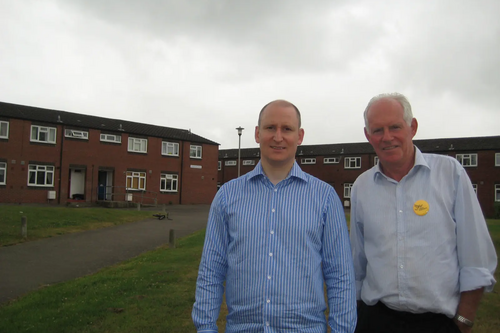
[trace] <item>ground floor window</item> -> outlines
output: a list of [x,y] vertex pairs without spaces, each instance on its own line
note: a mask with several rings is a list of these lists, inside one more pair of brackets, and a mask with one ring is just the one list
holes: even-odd
[[161,175],[160,184],[160,191],[173,192],[177,192],[178,186],[178,175],[176,174],[163,174]]
[[146,185],[146,172],[139,172],[127,171],[126,182],[126,186],[127,190],[145,190],[146,188],[145,183]]
[[54,166],[42,165],[29,165],[28,170],[28,186],[41,186],[54,187]]
[[495,201],[500,202],[500,184],[496,184],[495,187]]
[[351,198],[351,188],[352,190],[353,183],[344,183],[344,198]]
[[7,163],[3,162],[0,162],[0,185],[5,185],[6,183],[6,179]]

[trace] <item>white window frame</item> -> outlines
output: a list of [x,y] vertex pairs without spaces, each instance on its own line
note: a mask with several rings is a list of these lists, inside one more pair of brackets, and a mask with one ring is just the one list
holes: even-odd
[[101,142],[105,142],[121,144],[121,135],[102,133],[100,135],[100,140]]
[[[52,165],[46,165],[28,164],[28,178],[27,180],[28,186],[47,187],[54,187],[54,179],[55,167]],[[37,181],[39,178],[39,174],[43,174],[43,183],[38,183]],[[31,177],[34,173],[34,182],[30,182]]]
[[129,137],[128,140],[128,150],[129,152],[142,153],[147,153],[147,146],[148,140],[143,138]]
[[[162,173],[160,179],[160,191],[163,192],[177,192],[178,190],[178,175],[176,174],[170,174]],[[170,186],[166,186],[169,184],[170,182]]]
[[70,129],[66,129],[65,132],[65,137],[80,139],[84,140],[88,140],[89,133],[87,132],[89,131],[74,130]]
[[495,153],[495,166],[500,166],[500,153]]
[[[129,190],[146,190],[146,172],[138,171],[127,171],[126,174],[126,189]],[[137,187],[134,187],[135,183],[136,181]],[[143,181],[141,187],[141,180]]]
[[344,198],[347,199],[347,198],[350,199],[351,197],[351,192],[353,184],[354,183],[344,183]]
[[190,145],[190,158],[202,159],[202,146],[198,145]]
[[345,157],[344,160],[344,168],[347,169],[360,169],[361,167],[361,157]]
[[179,156],[179,143],[173,142],[162,141],[162,155],[169,156]]
[[255,160],[243,160],[243,165],[251,166],[255,165]]
[[495,184],[495,200],[496,202],[500,202],[500,184]]
[[339,164],[340,162],[340,157],[325,157],[323,163],[326,164]]
[[456,155],[456,159],[460,162],[463,167],[477,167],[478,165],[478,160],[477,153],[473,153],[469,154],[458,154]]
[[[35,125],[31,125],[30,140],[32,142],[44,143],[55,144],[57,139],[57,128],[53,127]],[[46,139],[40,138],[44,133]],[[33,132],[36,131],[35,133]]]
[[7,169],[7,163],[5,162],[0,162],[0,185],[6,185]]
[[218,171],[222,170],[222,161],[218,161]]
[[476,195],[477,195],[477,187],[478,189],[477,184],[472,184],[473,189]]
[[225,161],[225,166],[237,166],[237,161],[235,160],[229,160]]
[[301,160],[301,164],[316,164],[316,158],[302,158]]
[[7,121],[0,121],[0,139],[8,139],[9,135],[9,122]]
[[379,162],[379,157],[378,156],[374,156],[374,165],[377,165]]

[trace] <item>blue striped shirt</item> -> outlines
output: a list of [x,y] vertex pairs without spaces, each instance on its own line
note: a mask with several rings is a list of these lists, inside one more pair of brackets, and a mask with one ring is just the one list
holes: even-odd
[[275,185],[266,177],[260,162],[253,171],[222,186],[212,202],[197,283],[196,296],[192,317],[198,332],[217,332],[216,321],[218,317],[225,287],[228,310],[225,332],[314,332],[323,333],[328,330],[325,315],[326,306],[323,281],[326,283],[329,312],[328,324],[332,327],[332,332],[353,332],[356,324],[356,310],[354,274],[347,227],[343,210],[339,198],[331,186],[306,173],[295,163],[287,178]]

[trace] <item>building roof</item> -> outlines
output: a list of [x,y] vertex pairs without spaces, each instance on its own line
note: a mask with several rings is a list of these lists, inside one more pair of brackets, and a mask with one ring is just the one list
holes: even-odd
[[[474,152],[480,150],[500,150],[500,136],[490,136],[486,137],[450,138],[415,140],[413,142],[422,152],[431,153],[440,153],[457,151],[464,152]],[[331,144],[309,145],[302,145],[298,147],[296,156],[335,156],[344,155],[371,154],[375,153],[372,147],[367,141],[363,143],[351,143]],[[238,157],[238,149],[223,149],[219,151],[219,159],[233,159]],[[246,148],[241,150],[241,158],[259,158],[259,148]]]
[[36,107],[0,102],[0,117],[20,119],[58,125],[64,125],[87,129],[96,129],[106,131],[119,133],[121,132],[131,134],[177,140],[187,141],[195,143],[201,143],[214,145],[218,145],[218,143],[195,134],[189,130],[166,127],[123,120],[106,118],[75,113],[64,111],[40,108]]

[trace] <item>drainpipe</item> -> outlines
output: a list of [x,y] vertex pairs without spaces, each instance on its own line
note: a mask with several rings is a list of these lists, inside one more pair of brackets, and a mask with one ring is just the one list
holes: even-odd
[[179,181],[178,186],[180,183],[179,190],[179,204],[182,204],[182,193],[183,183],[182,179],[183,169],[184,162],[183,164],[184,156],[184,152],[183,154],[184,148],[184,142],[181,141],[182,144],[178,145],[180,146],[181,165],[179,175]]
[[61,147],[60,151],[59,170],[58,190],[57,199],[58,205],[60,205],[61,201],[61,188],[62,170],[63,150],[64,136],[64,132],[65,130],[64,125],[61,125],[62,128],[61,133]]

